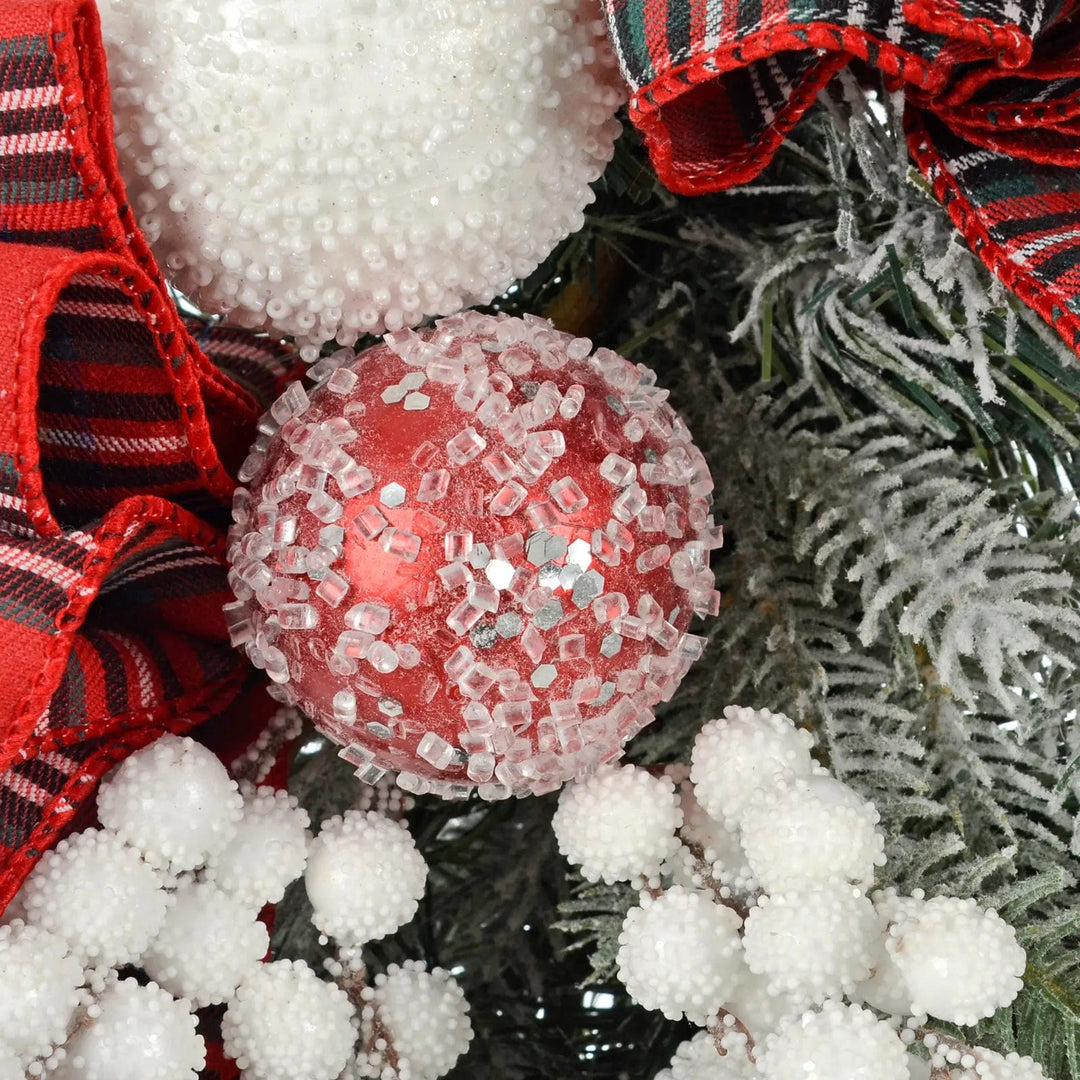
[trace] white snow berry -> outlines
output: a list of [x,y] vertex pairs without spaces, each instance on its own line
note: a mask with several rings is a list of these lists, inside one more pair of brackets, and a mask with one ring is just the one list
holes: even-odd
[[267,930],[256,918],[251,909],[209,883],[186,883],[176,891],[174,903],[157,935],[143,954],[141,966],[152,979],[176,996],[189,998],[196,1008],[223,1002],[231,995],[248,969],[265,955],[269,942]]
[[743,811],[763,786],[770,786],[784,775],[809,776],[813,765],[810,753],[812,738],[808,731],[796,728],[788,717],[767,711],[728,706],[722,717],[706,724],[696,737],[692,755],[691,779],[695,786],[697,800],[709,815],[733,829],[739,826]]
[[656,1074],[655,1080],[753,1080],[756,1075],[754,1067],[745,1052],[730,1051],[723,1056],[717,1051],[712,1033],[703,1031],[678,1046],[669,1066]]
[[154,870],[112,833],[91,829],[71,836],[46,853],[24,883],[22,892],[26,921],[60,935],[71,947],[72,954],[83,964],[108,968],[136,961],[163,922],[170,898],[161,887]]
[[790,993],[806,996],[815,1003],[847,992],[868,975],[880,927],[871,901],[856,888],[840,882],[825,882],[763,897],[746,918],[743,942],[747,964],[753,972],[768,976],[775,986]]
[[873,804],[863,800],[847,786],[828,776],[811,776],[763,793],[749,805],[742,818],[742,843],[750,866],[762,887],[769,891],[784,889],[811,881],[842,880],[865,886],[872,882],[875,867],[885,863],[883,834],[876,828],[879,816]]
[[702,1025],[731,993],[743,966],[739,916],[727,907],[713,903],[709,896],[674,886],[656,898],[644,896],[641,905],[630,909],[623,923],[617,957],[618,974],[633,1000],[647,1009],[658,1009],[671,1020],[684,1017]]
[[443,970],[437,967],[428,974],[422,962],[406,961],[402,966],[390,964],[386,973],[376,976],[374,997],[381,1019],[388,1029],[399,1057],[408,1064],[410,1080],[434,1080],[449,1071],[467,1049],[472,1037],[472,1027],[468,1016],[469,1006],[459,985]]
[[110,986],[87,1011],[84,1021],[67,1045],[67,1053],[52,1078],[56,1080],[194,1080],[206,1061],[203,1038],[195,1032],[197,1021],[185,1000],[177,1001],[153,983],[141,987],[134,979],[126,979]]
[[678,832],[684,843],[694,845],[699,849],[714,878],[741,891],[756,891],[756,885],[740,841],[739,833],[709,815],[697,800],[693,783],[684,780],[679,789],[680,804],[683,814],[683,823]]
[[679,847],[675,832],[682,823],[682,815],[672,782],[667,776],[653,777],[647,770],[628,764],[620,768],[608,767],[564,788],[552,823],[560,851],[570,862],[580,867],[584,877],[592,882],[602,879],[609,884],[641,875],[652,876]]
[[956,1074],[958,1080],[1047,1080],[1046,1075],[1041,1065],[1028,1056],[1022,1056],[1014,1051],[1005,1056],[982,1047],[974,1047],[975,1065]]
[[49,931],[17,921],[0,928],[0,1046],[26,1064],[36,1057],[46,1055],[66,1038],[68,1024],[79,1001],[78,989],[84,980],[81,964],[70,955],[67,943]]
[[911,992],[902,973],[895,963],[887,947],[891,925],[908,914],[916,914],[924,904],[922,889],[910,897],[899,896],[894,888],[875,892],[873,900],[879,922],[880,934],[873,948],[870,977],[856,986],[849,996],[884,1012],[896,1015],[908,1015],[912,1013]]
[[974,900],[937,896],[892,925],[887,948],[911,991],[913,1012],[927,1014],[959,1024],[970,1025],[1011,1003],[1023,985],[1021,977],[1026,965],[1026,952],[1017,942],[1015,932],[995,911],[980,908]]
[[267,903],[277,903],[282,899],[286,886],[302,875],[306,862],[310,820],[306,811],[298,805],[296,797],[269,787],[250,788],[243,788],[243,812],[235,834],[225,846],[207,860],[205,878],[243,903],[259,908]]
[[6,1048],[0,1046],[0,1080],[25,1080],[26,1073],[20,1060]]
[[908,1074],[907,1080],[931,1080],[932,1076],[932,1067],[929,1061],[914,1054],[909,1052],[907,1056]]
[[344,945],[360,945],[393,932],[413,917],[426,884],[427,866],[405,825],[375,812],[350,811],[325,821],[312,845],[304,880],[314,910],[313,921],[318,929]]
[[231,840],[241,816],[242,800],[236,785],[213,753],[190,738],[166,735],[125,759],[114,776],[100,785],[97,802],[100,823],[143,853],[146,862],[178,872],[196,868]]
[[857,1006],[827,1001],[819,1011],[805,1013],[800,1017],[785,1022],[778,1031],[766,1039],[764,1053],[759,1057],[758,1068],[762,1080],[908,1080],[907,1054],[901,1041],[886,1022],[877,1020],[872,1013]]
[[757,1042],[763,1041],[766,1035],[777,1030],[783,1020],[802,1014],[811,1004],[809,996],[794,994],[775,985],[769,976],[754,973],[744,964],[744,968],[735,981],[733,990],[724,1001],[723,1008],[738,1018]]
[[222,1031],[225,1053],[237,1062],[247,1080],[335,1080],[346,1065],[355,1040],[355,1012],[345,992],[331,983],[323,981],[302,961],[280,960],[251,967],[224,1012]]

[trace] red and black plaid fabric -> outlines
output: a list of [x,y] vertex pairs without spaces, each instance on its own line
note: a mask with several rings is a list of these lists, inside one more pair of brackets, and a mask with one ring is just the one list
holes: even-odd
[[1000,278],[1059,331],[1074,350],[1080,351],[1080,20],[1075,0],[604,0],[611,33],[631,93],[630,115],[644,135],[661,179],[676,192],[694,194],[723,189],[752,179],[768,164],[783,139],[835,73],[856,59],[879,67],[890,86],[906,90],[906,127],[911,154],[969,243]]
[[248,679],[248,665],[228,644],[221,608],[227,598],[223,532],[234,485],[231,470],[246,452],[256,417],[291,368],[288,351],[250,334],[182,322],[131,214],[116,170],[104,56],[95,9],[90,0],[4,0],[0,5],[0,666],[0,911],[109,766],[165,731],[179,731],[223,712]]

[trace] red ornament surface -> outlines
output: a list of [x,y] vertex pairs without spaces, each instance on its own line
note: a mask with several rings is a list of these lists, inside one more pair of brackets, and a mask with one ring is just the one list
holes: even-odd
[[339,355],[311,372],[322,381],[310,397],[294,383],[263,420],[261,436],[241,473],[252,485],[237,493],[230,555],[236,602],[227,608],[234,639],[273,680],[276,695],[303,708],[369,780],[392,768],[410,791],[464,794],[475,785],[486,798],[545,791],[618,755],[624,742],[653,719],[653,706],[670,697],[704,643],[685,631],[693,612],[715,615],[719,603],[707,555],[721,540],[708,509],[712,481],[703,457],[648,369],[557,331],[545,320],[465,313],[422,332],[400,331],[359,356]]

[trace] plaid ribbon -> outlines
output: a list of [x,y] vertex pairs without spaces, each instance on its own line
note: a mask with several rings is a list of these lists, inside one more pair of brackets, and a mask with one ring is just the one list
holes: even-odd
[[751,180],[768,164],[783,139],[835,73],[857,59],[880,68],[889,87],[906,91],[905,124],[910,152],[959,229],[989,268],[1080,352],[1080,32],[1080,5],[1070,0],[604,0],[609,27],[630,91],[630,118],[643,133],[660,178],[674,191],[691,195],[718,190]]
[[[222,713],[244,687],[249,665],[229,646],[221,608],[228,597],[223,535],[234,484],[231,471],[247,451],[255,421],[291,368],[290,353],[263,338],[181,320],[128,206],[116,168],[104,54],[92,0],[2,0],[0,15],[0,665],[0,911],[39,857],[73,821],[102,774],[125,755],[167,731],[181,731]],[[244,719],[265,720],[265,711],[251,706]]]

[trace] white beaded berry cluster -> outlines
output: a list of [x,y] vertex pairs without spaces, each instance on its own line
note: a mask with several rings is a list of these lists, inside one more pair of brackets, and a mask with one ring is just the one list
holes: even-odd
[[487,301],[535,268],[560,240],[577,229],[621,127],[614,115],[624,95],[596,0],[546,0],[542,3],[472,0],[432,5],[418,0],[321,0],[297,5],[251,0],[107,0],[99,5],[109,61],[119,162],[140,226],[171,279],[205,310],[228,314],[237,323],[297,336],[313,360],[321,343],[334,339],[351,346],[359,335],[420,323],[424,317]]
[[686,1019],[710,1029],[681,1046],[663,1080],[792,1080],[906,1080],[919,1077],[925,1061],[907,1051],[920,1038],[935,1068],[951,1068],[956,1079],[1035,1080],[1044,1074],[1030,1058],[1008,1059],[925,1032],[928,1017],[970,1026],[1011,1002],[1021,988],[1026,956],[1012,929],[995,913],[967,899],[868,891],[885,857],[876,808],[812,761],[812,736],[780,714],[733,707],[699,732],[689,770],[675,766],[659,777],[637,766],[607,767],[563,790],[553,824],[560,849],[588,880],[635,881],[643,892],[624,920],[617,959],[619,976],[633,1000],[672,1019]]
[[[472,1037],[464,996],[447,974],[415,964],[391,968],[366,987],[359,947],[395,930],[414,915],[428,871],[405,826],[370,809],[329,819],[312,842],[307,813],[286,793],[233,781],[215,755],[191,739],[166,736],[128,758],[99,788],[98,812],[102,827],[75,834],[46,853],[10,906],[0,937],[0,1078],[51,1075],[57,1080],[194,1080],[206,1057],[194,1010],[224,1003],[223,1046],[248,1080],[336,1080],[341,1074],[401,1080],[433,1080],[451,1067]],[[258,913],[303,874],[318,929],[338,939],[341,959],[329,965],[335,981],[322,979],[302,961],[264,961],[270,940]],[[150,981],[119,977],[118,967],[137,965]]]

